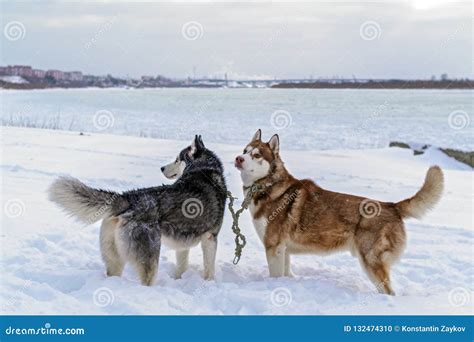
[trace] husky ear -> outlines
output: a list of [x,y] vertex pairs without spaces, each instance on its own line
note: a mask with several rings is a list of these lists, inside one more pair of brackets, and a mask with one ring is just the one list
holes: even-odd
[[271,148],[274,153],[277,154],[279,153],[279,138],[278,134],[274,134],[271,138],[268,143],[270,148]]
[[258,129],[254,135],[252,139],[252,143],[254,141],[260,141],[261,139],[261,129]]
[[195,135],[195,137],[191,144],[191,148],[190,152],[191,156],[193,154],[197,151],[204,149],[204,145],[202,141],[202,139],[200,135]]
[[197,135],[195,135],[195,137],[192,142],[190,146],[190,149],[188,153],[191,157],[196,151],[197,149],[197,143],[196,145],[197,139]]
[[198,135],[198,143],[197,145],[198,149],[205,149],[205,146],[203,142],[202,137],[201,135]]

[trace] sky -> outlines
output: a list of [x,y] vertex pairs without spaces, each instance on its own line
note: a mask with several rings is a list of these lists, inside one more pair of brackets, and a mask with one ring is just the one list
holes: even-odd
[[79,70],[87,74],[138,77],[142,75],[162,75],[173,78],[196,77],[222,77],[226,72],[229,78],[242,79],[343,77],[348,78],[428,78],[445,73],[454,78],[473,78],[472,61],[472,2],[452,2],[445,0],[374,1],[370,2],[344,1],[301,3],[290,2],[230,3],[215,2],[181,3],[110,1],[102,2],[1,2],[1,65],[26,64],[42,69]]

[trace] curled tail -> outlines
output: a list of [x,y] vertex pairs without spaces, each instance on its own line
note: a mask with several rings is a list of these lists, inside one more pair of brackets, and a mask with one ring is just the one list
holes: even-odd
[[105,217],[115,215],[127,209],[129,204],[119,193],[91,188],[74,178],[70,177],[61,177],[55,180],[49,189],[49,199],[60,206],[70,215],[87,224],[91,224]]
[[444,177],[441,169],[437,166],[431,166],[426,175],[424,183],[420,190],[413,196],[407,199],[401,201],[395,204],[402,218],[420,218],[424,215],[431,209],[434,207],[441,197],[444,185]]

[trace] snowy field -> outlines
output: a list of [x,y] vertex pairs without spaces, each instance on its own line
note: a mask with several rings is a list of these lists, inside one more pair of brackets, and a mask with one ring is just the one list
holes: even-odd
[[[414,194],[421,185],[427,168],[435,162],[444,169],[446,180],[445,193],[437,208],[421,221],[411,220],[406,222],[408,241],[407,248],[401,260],[393,269],[392,276],[396,297],[377,294],[374,288],[360,268],[357,260],[345,253],[328,256],[293,256],[294,278],[269,279],[263,248],[252,226],[248,212],[244,213],[241,223],[248,242],[238,267],[232,264],[234,245],[230,217],[226,215],[219,239],[216,281],[204,281],[201,276],[202,266],[200,247],[191,250],[190,268],[179,281],[172,278],[174,267],[174,252],[164,247],[156,284],[151,287],[141,286],[132,268],[126,268],[123,277],[106,277],[99,249],[99,223],[86,227],[68,218],[47,199],[46,189],[58,175],[72,175],[92,186],[122,191],[133,188],[157,185],[168,182],[158,168],[174,159],[178,151],[187,145],[188,141],[164,140],[112,135],[107,135],[22,128],[1,127],[2,149],[1,172],[2,177],[1,268],[1,314],[286,314],[472,314],[473,276],[473,171],[434,150],[415,158],[410,150],[389,148],[354,150],[297,151],[289,142],[282,139],[282,156],[288,168],[295,176],[312,178],[325,188],[389,201],[398,201]],[[223,160],[230,190],[242,199],[239,173],[233,168],[233,159],[242,149],[241,145],[208,144]],[[211,133],[204,133],[204,141],[213,140]],[[244,133],[250,137],[255,131],[246,129]],[[264,137],[268,138],[271,132],[264,130]]]

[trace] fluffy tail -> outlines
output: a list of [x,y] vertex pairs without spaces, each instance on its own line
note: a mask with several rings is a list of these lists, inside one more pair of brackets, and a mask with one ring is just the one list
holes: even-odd
[[402,218],[420,218],[424,215],[431,209],[434,207],[441,197],[444,185],[444,177],[441,169],[437,166],[431,166],[426,175],[424,183],[420,190],[412,197],[399,202],[395,204]]
[[66,213],[87,224],[91,224],[105,217],[115,215],[127,209],[128,203],[119,193],[95,189],[87,186],[78,180],[71,177],[61,177],[52,183],[49,189],[49,199],[63,208]]

